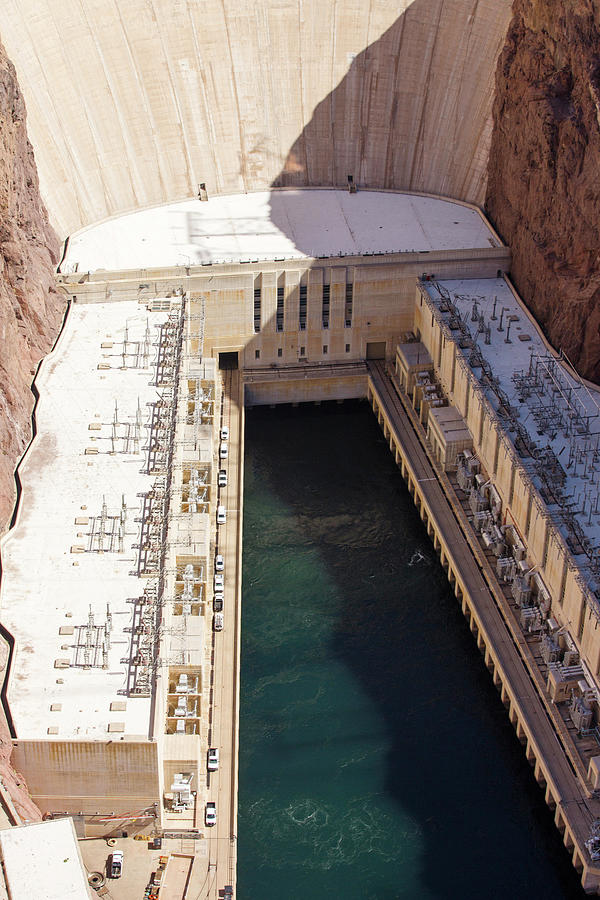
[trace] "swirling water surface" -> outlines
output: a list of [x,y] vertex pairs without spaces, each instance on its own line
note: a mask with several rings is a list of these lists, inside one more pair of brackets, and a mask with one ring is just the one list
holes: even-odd
[[348,900],[526,898],[584,897],[504,710],[372,414],[365,404],[248,410],[245,459],[238,896],[242,900]]

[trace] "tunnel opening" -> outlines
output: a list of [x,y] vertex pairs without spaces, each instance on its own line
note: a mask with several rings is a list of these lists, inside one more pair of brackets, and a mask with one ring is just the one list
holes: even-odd
[[238,351],[229,351],[227,352],[220,352],[218,357],[219,361],[219,370],[237,370],[239,366],[238,357]]
[[368,360],[385,359],[386,353],[386,341],[380,342],[367,342],[366,349],[366,357]]

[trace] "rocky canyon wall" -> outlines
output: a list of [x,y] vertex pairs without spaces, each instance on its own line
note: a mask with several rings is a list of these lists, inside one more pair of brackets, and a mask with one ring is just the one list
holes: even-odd
[[516,286],[554,346],[565,351],[582,375],[600,383],[600,0],[515,0],[506,42],[498,63],[493,113],[494,123],[489,163],[486,208],[491,219],[512,250],[512,273]]
[[[14,69],[0,43],[0,532],[6,527],[15,499],[14,467],[31,436],[30,418],[34,400],[30,387],[37,363],[48,352],[58,333],[64,308],[64,298],[55,291],[53,269],[57,261],[58,241],[48,222],[47,214],[40,198],[33,150],[27,138],[25,105],[17,83]],[[26,821],[40,820],[41,815],[30,797],[23,779],[10,765],[12,742],[5,716],[0,707],[0,777],[11,797],[18,815]],[[2,639],[0,643],[0,673],[4,670],[9,649]]]
[[13,468],[31,436],[30,420],[34,400],[30,387],[37,363],[49,350],[58,332],[64,307],[64,298],[55,291],[53,269],[57,261],[58,243],[39,195],[37,175],[33,151],[27,137],[25,105],[17,83],[14,69],[0,43],[0,532],[6,525],[15,499]]

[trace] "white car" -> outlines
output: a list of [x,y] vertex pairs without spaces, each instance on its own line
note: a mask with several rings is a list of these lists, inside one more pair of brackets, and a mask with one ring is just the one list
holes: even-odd
[[217,819],[216,806],[215,802],[210,801],[206,803],[205,814],[205,822],[206,826],[215,826]]
[[222,555],[221,554],[217,554],[215,558],[215,570],[218,572],[222,572],[224,569],[224,559]]
[[221,469],[218,474],[218,487],[227,487],[227,472],[223,469]]
[[124,855],[122,851],[114,850],[111,856],[109,874],[111,878],[117,878],[121,877],[123,870],[123,861]]
[[224,591],[224,576],[222,572],[219,572],[214,574],[214,591]]
[[225,524],[226,522],[226,509],[223,505],[219,505],[217,509],[217,518],[216,520],[218,525]]
[[223,442],[220,444],[219,453],[219,457],[222,459],[226,459],[228,456],[228,444]]
[[219,767],[219,752],[218,748],[211,748],[208,750],[207,765],[208,771],[217,771]]
[[215,612],[213,621],[213,625],[214,631],[222,631],[224,626],[224,617],[222,612]]
[[227,426],[223,426],[220,431],[220,437],[222,441],[228,441],[229,437],[229,429]]

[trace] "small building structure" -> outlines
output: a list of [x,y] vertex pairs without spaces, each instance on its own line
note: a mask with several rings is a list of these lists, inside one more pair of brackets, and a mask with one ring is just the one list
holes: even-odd
[[417,381],[417,376],[423,373],[433,373],[433,362],[428,350],[421,341],[414,340],[406,343],[398,344],[396,351],[396,374],[402,387],[411,398],[413,390]]
[[457,466],[457,457],[460,451],[472,449],[473,443],[471,434],[463,418],[455,407],[451,406],[430,407],[427,423],[427,436],[432,445],[436,458],[445,471],[455,470]]

